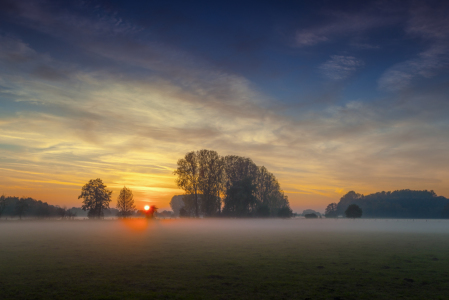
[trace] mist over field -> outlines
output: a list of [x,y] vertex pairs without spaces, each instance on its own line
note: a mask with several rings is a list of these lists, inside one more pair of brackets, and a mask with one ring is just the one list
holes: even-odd
[[444,297],[449,291],[449,220],[339,219],[182,219],[150,220],[142,219],[93,221],[89,220],[57,221],[0,221],[0,290],[6,299],[48,298],[109,299],[173,298],[178,299],[351,299],[371,298],[394,299],[399,297],[419,299]]

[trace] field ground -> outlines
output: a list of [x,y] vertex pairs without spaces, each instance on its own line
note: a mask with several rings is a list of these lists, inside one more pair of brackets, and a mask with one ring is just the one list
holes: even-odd
[[202,220],[119,221],[0,221],[0,299],[449,299],[449,220],[332,220],[326,219],[310,220],[302,219],[280,220]]

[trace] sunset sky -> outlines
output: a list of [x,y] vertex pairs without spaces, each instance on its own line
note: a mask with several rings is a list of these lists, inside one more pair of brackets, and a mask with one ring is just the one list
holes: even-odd
[[113,208],[120,188],[125,185],[133,191],[139,207],[149,203],[168,210],[171,197],[182,192],[176,188],[174,172],[177,160],[191,150],[212,149],[223,155],[233,154],[252,158],[257,165],[264,165],[277,177],[295,212],[310,208],[324,211],[325,206],[351,190],[366,194],[383,190],[422,189],[434,190],[438,195],[449,196],[449,1],[271,1],[242,2],[237,1],[74,1],[69,5],[64,1],[0,1],[0,194],[31,197],[62,206],[81,206],[80,189],[90,179],[101,178],[113,192]]

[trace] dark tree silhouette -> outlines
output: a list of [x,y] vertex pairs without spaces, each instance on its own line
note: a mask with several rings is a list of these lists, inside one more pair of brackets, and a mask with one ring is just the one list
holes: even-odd
[[[172,198],[173,212],[179,211],[180,216],[199,216],[199,212],[204,217],[219,215],[253,217],[281,216],[291,215],[291,211],[287,197],[281,189],[279,184],[274,175],[265,168],[256,166],[251,159],[243,157],[231,155],[221,158],[216,151],[202,149],[201,151],[187,153],[185,158],[178,160],[178,169],[173,172],[178,176],[176,181],[178,186],[184,190],[183,205],[177,205]],[[222,198],[224,206],[222,210]]]
[[280,209],[279,210],[277,216],[281,218],[291,218],[293,214],[293,213],[289,206],[285,206]]
[[146,213],[146,217],[151,219],[154,218],[154,214],[156,213],[158,208],[154,205],[151,205],[149,209]]
[[350,204],[357,204],[363,211],[363,217],[368,218],[441,218],[444,207],[449,204],[449,199],[442,196],[437,196],[434,191],[421,190],[398,190],[391,192],[380,192],[364,196],[352,191],[343,196],[337,206],[337,215],[343,214]]
[[349,205],[345,212],[346,217],[349,218],[361,218],[362,214],[362,210],[359,206],[355,204],[350,204],[352,205]]
[[441,217],[447,219],[449,219],[449,204],[447,204],[443,209]]
[[307,218],[318,218],[318,217],[315,213],[311,213],[309,214],[305,214],[304,217]]
[[111,202],[111,197],[112,191],[106,189],[106,185],[104,185],[101,179],[99,178],[91,180],[86,184],[82,187],[81,195],[77,199],[84,198],[82,208],[84,210],[88,210],[88,218],[100,218],[104,217],[104,210],[109,208],[109,202]]
[[328,218],[334,218],[338,217],[337,204],[338,203],[330,203],[326,208],[325,213],[325,217]]
[[133,214],[136,209],[136,207],[134,204],[133,194],[132,191],[124,186],[125,187],[121,190],[117,200],[117,208],[119,211],[117,215],[121,217],[125,218]]
[[1,195],[3,196],[0,196],[0,219],[2,215],[5,210],[8,203],[8,199],[5,195]]
[[256,198],[254,194],[256,187],[251,177],[247,177],[241,180],[233,182],[231,186],[227,189],[226,193],[226,197],[224,200],[225,206],[224,204],[223,212],[228,215],[239,217],[246,217],[250,216],[253,211],[255,211],[256,203]]
[[19,216],[20,219],[22,219],[22,217],[26,212],[28,209],[29,205],[27,201],[28,200],[24,198],[20,198],[16,203],[15,210],[15,214]]

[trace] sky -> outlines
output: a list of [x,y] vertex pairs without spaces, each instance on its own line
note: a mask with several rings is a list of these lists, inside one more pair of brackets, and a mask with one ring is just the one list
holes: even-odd
[[434,190],[438,195],[449,197],[449,5],[446,1],[157,1],[84,1],[0,0],[0,193],[12,196],[25,196],[66,207],[81,206],[81,187],[91,179],[100,178],[112,190],[113,208],[120,189],[125,185],[133,191],[137,206],[152,204],[167,210],[171,196],[184,193],[176,187],[174,173],[177,161],[190,151],[205,149],[215,150],[221,155],[249,156],[257,165],[266,167],[276,176],[294,211],[312,208],[323,212],[326,206],[351,190],[364,194],[402,189]]

